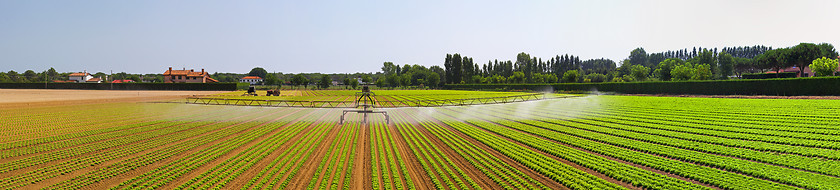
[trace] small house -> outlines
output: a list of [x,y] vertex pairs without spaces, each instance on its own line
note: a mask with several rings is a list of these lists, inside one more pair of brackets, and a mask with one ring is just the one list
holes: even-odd
[[77,83],[83,83],[93,78],[93,76],[85,71],[86,72],[74,73],[73,73],[69,75],[69,79],[70,81],[74,81]]
[[264,81],[263,80],[261,77],[257,76],[247,76],[242,78],[238,81],[241,83],[248,83],[252,85],[259,84],[260,84]]

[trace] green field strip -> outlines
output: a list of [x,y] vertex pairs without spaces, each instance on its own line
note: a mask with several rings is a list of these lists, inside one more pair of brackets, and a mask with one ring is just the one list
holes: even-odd
[[[547,156],[538,153],[502,138],[494,135],[487,131],[459,122],[453,120],[447,116],[445,117],[435,113],[433,117],[437,120],[477,140],[541,174],[563,185],[572,189],[625,189],[622,187],[553,159]],[[595,168],[596,171],[603,172],[597,169],[613,171],[632,171],[635,169],[642,173],[647,173],[651,175],[659,175],[653,179],[658,179],[660,183],[669,181],[667,177],[648,171],[632,167],[628,165],[624,165],[624,167],[615,167],[615,165],[608,165],[603,168]],[[551,154],[558,157],[565,156],[581,156],[588,155],[595,158],[586,159],[589,160],[600,158],[578,150],[570,149],[578,152],[565,152],[561,154]],[[672,179],[677,186],[667,186],[670,187],[680,187],[679,184],[683,187],[689,187],[699,189],[703,187],[674,179]],[[603,159],[591,164],[621,164],[616,162],[602,158]],[[641,182],[633,181],[635,186],[637,183],[642,186]],[[625,178],[628,182],[636,178]],[[615,178],[615,175],[608,174],[606,175]],[[550,145],[545,140],[543,145]],[[658,185],[661,188],[666,186]],[[528,137],[533,140],[537,140],[536,139]]]
[[[440,148],[430,141],[426,136],[421,133],[413,126],[409,123],[405,122],[404,118],[397,115],[396,125],[399,131],[405,131],[409,138],[413,138],[415,146],[409,146],[412,148],[416,148],[422,152],[426,152],[427,155],[431,155],[432,160],[428,161],[444,169],[443,170],[448,177],[448,178],[454,180],[456,187],[450,185],[449,189],[481,189],[476,182],[467,175],[466,175],[464,171],[454,163],[451,160]],[[405,135],[403,139],[407,139]]]
[[[161,167],[157,168],[128,180],[115,187],[116,189],[129,188],[158,188],[175,179],[185,174],[218,157],[251,140],[270,132],[270,128],[260,127],[254,130],[245,130],[268,122],[249,122],[235,126],[239,129],[233,132],[245,132],[235,136],[228,140],[212,146],[197,151],[180,159],[172,161]],[[230,133],[231,135],[236,133]]]
[[[41,168],[28,172],[24,174],[0,180],[0,184],[7,185],[7,183],[14,184],[23,180],[27,182],[36,182],[78,170],[86,167],[101,164],[106,161],[121,158],[127,155],[143,152],[145,150],[157,148],[164,145],[168,145],[173,142],[192,137],[219,129],[228,128],[234,124],[244,125],[244,123],[220,122],[214,123],[204,123],[184,126],[184,128],[195,128],[195,130],[185,130],[178,128],[167,128],[168,132],[173,132],[165,138],[156,137],[152,140],[144,141],[138,144],[134,144],[130,147],[116,149],[111,151],[106,151],[102,153],[89,155],[85,157],[71,159],[71,160]],[[135,138],[142,139],[135,136],[131,136]]]
[[[459,137],[453,136],[449,131],[444,129],[436,124],[431,122],[423,122],[419,124],[430,131],[429,132],[446,144],[469,162],[501,187],[505,189],[536,189],[536,187],[541,187],[538,189],[549,189],[542,184],[526,175],[520,171],[501,161],[497,158],[491,155],[484,150],[479,148],[472,144],[463,140]],[[407,116],[416,120],[416,115],[400,111],[399,115]],[[416,125],[411,127],[417,127]]]
[[[797,155],[783,154],[779,154],[774,152],[758,151],[751,149],[732,147],[702,142],[703,138],[713,138],[715,137],[702,136],[661,130],[649,129],[635,126],[580,119],[548,119],[549,114],[545,113],[541,117],[547,118],[531,118],[537,121],[606,134],[652,143],[708,153],[735,157],[753,161],[765,163],[831,175],[837,177],[840,173],[840,163],[835,160],[829,160],[821,158],[807,157]],[[542,124],[526,120],[517,120],[520,122],[536,126],[540,126]],[[718,139],[725,141],[735,141],[727,139]],[[564,129],[556,129],[562,131],[567,131]]]
[[[616,151],[610,152],[606,152],[604,147],[596,149],[585,148],[605,155],[614,154],[621,147],[651,154],[654,154],[678,160],[683,160],[740,173],[802,187],[813,188],[825,187],[824,184],[840,183],[840,179],[808,172],[774,166],[733,158],[709,154],[699,154],[693,151],[662,145],[639,141],[582,130],[570,128],[560,128],[549,130],[542,128],[510,121],[496,121],[505,126],[517,129],[525,132],[582,148],[587,147],[586,143],[598,144],[603,143],[607,146],[615,146]],[[747,184],[762,181],[748,179],[742,179],[741,184]],[[683,176],[685,177],[702,181],[702,176]],[[539,125],[543,127],[554,127],[558,125],[544,123]],[[726,183],[720,184],[712,182],[711,184],[724,188]],[[639,164],[646,163],[636,160],[625,160]],[[757,183],[755,187],[766,187],[767,184]],[[674,173],[672,170],[665,170]],[[706,168],[704,167],[695,167],[696,168]]]
[[[19,141],[11,143],[0,144],[0,158],[5,158],[43,152],[49,152],[59,150],[63,148],[86,144],[108,139],[128,136],[172,126],[166,124],[173,123],[184,123],[188,121],[202,120],[211,117],[216,117],[229,113],[219,112],[208,112],[201,115],[184,115],[167,121],[161,120],[154,120],[135,124],[125,125],[79,133],[53,136],[53,137],[37,139],[28,141]],[[73,139],[68,141],[66,139]]]
[[629,107],[617,105],[611,106],[600,109],[606,110],[623,111],[638,112],[650,114],[663,114],[667,116],[674,116],[682,118],[695,118],[712,121],[723,121],[744,124],[755,124],[760,126],[742,125],[745,127],[756,128],[760,129],[765,128],[769,128],[774,130],[778,130],[794,132],[812,133],[823,134],[840,134],[840,120],[831,120],[811,118],[800,118],[784,116],[783,117],[777,116],[772,117],[755,115],[742,115],[715,113],[710,113],[704,110],[688,111],[683,111],[662,109],[635,107]]

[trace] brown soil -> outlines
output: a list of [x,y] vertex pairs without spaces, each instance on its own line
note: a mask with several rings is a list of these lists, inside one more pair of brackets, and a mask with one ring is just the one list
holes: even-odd
[[406,168],[411,179],[415,187],[419,189],[434,189],[434,186],[430,183],[429,178],[422,166],[416,157],[411,151],[406,141],[398,131],[393,122],[388,126],[391,128],[391,135],[396,139],[395,142],[396,149],[402,157],[403,162],[405,162]]
[[74,90],[52,89],[0,89],[0,105],[3,109],[29,107],[40,107],[64,105],[71,105],[94,104],[121,102],[136,102],[165,101],[188,97],[194,95],[205,95],[223,93],[227,91],[141,91],[119,90]]
[[370,148],[371,144],[370,137],[371,133],[369,129],[370,126],[366,124],[360,125],[361,133],[360,139],[356,139],[359,141],[355,158],[356,158],[353,168],[351,180],[354,182],[350,185],[350,189],[372,189],[372,184],[370,180],[371,176],[371,165],[366,163],[370,163],[373,158],[369,154],[371,150]]
[[664,97],[686,97],[709,98],[727,98],[748,99],[840,99],[840,96],[780,96],[758,95],[680,95],[658,94],[621,94],[619,95],[634,96],[641,96]]
[[[330,150],[333,143],[341,143],[339,142],[335,142],[340,131],[340,127],[337,123],[336,125],[328,125],[322,127],[329,127],[327,134],[327,136],[322,139],[316,150],[312,152],[310,157],[302,164],[304,164],[296,175],[292,177],[291,183],[286,187],[293,189],[306,189],[316,172],[324,172],[327,163],[318,171],[318,167],[325,158],[329,163],[331,155],[338,149],[332,150],[330,155],[326,152]],[[315,183],[322,181],[324,177],[319,177]]]

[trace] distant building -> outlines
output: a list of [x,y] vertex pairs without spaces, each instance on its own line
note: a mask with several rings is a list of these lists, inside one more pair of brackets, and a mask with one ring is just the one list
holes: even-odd
[[69,79],[70,81],[74,81],[77,83],[83,83],[93,78],[93,76],[85,71],[86,72],[77,73],[73,73],[69,75]]
[[244,83],[248,83],[252,85],[259,84],[260,84],[264,81],[263,80],[261,77],[257,76],[247,76],[240,79],[239,82]]
[[92,78],[85,81],[87,83],[102,83],[102,79],[100,78]]
[[165,83],[213,83],[218,82],[217,80],[210,78],[209,74],[202,69],[201,72],[194,72],[194,70],[172,70],[172,67],[168,67],[170,68],[163,74]]

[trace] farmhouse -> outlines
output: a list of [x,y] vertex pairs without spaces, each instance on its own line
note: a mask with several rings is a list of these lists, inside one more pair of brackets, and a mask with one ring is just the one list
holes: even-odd
[[100,78],[92,78],[85,81],[87,83],[101,83],[102,81],[102,79]]
[[85,71],[86,72],[77,73],[73,73],[69,75],[69,79],[70,81],[74,81],[77,83],[83,83],[91,79],[93,79],[93,76]]
[[247,76],[240,79],[239,82],[244,83],[248,83],[252,85],[258,84],[263,82],[263,79],[261,77],[257,76]]
[[192,69],[188,70],[184,69],[185,70],[174,70],[170,66],[169,69],[163,74],[165,83],[213,83],[218,81],[209,77],[209,74],[202,69],[201,72],[196,72]]

